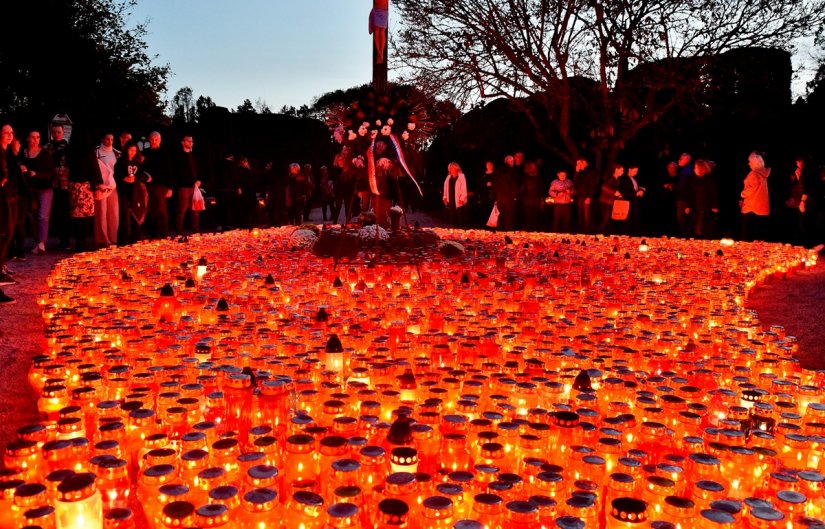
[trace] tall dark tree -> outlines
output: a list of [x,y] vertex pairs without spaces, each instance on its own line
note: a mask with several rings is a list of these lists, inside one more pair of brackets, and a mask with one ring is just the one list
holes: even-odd
[[171,105],[172,115],[174,123],[179,126],[184,125],[190,125],[195,123],[197,116],[197,111],[191,87],[185,86],[178,90],[173,98]]
[[[737,0],[554,1],[544,0],[396,0],[402,24],[393,52],[414,84],[451,98],[463,107],[481,99],[507,97],[531,119],[540,142],[551,152],[571,163],[585,146],[609,162],[639,133],[679,105],[702,101],[710,62],[721,53],[744,47],[775,47],[790,50],[793,40],[820,29],[825,19],[825,3],[821,0],[785,0],[767,1]],[[577,127],[577,119],[583,119],[585,127]]]
[[[41,0],[37,2],[4,2],[0,22],[0,105],[0,112],[16,120],[42,122],[57,113],[69,114],[75,121],[90,126],[109,125],[113,123],[158,122],[163,119],[163,106],[160,95],[165,91],[169,71],[168,66],[157,66],[147,52],[145,23],[132,27],[128,21],[137,0]],[[46,45],[49,49],[44,54],[31,47],[34,40]]]
[[247,98],[236,108],[235,112],[241,114],[256,114],[258,113],[256,109],[251,100]]

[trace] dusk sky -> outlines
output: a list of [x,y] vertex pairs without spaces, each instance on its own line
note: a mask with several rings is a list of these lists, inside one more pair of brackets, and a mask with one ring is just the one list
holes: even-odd
[[[170,100],[181,86],[191,86],[195,98],[201,95],[209,96],[220,106],[235,108],[247,98],[254,103],[259,97],[275,112],[285,105],[298,107],[329,91],[344,89],[372,81],[371,65],[372,41],[367,29],[372,0],[167,0],[140,0],[134,12],[133,22],[149,20],[147,40],[150,55],[157,55],[156,64],[169,64],[171,71],[166,97]],[[794,95],[804,95],[806,82],[814,75],[808,42],[802,42],[793,62],[797,72],[793,85]],[[397,20],[391,9],[390,24],[392,29]]]
[[190,86],[196,99],[199,95],[210,96],[217,105],[234,108],[248,98],[254,103],[260,97],[275,112],[285,105],[298,106],[311,103],[313,98],[330,91],[370,82],[372,77],[371,63],[372,41],[367,29],[372,0],[197,0],[140,0],[132,15],[135,22],[149,20],[146,41],[157,64],[169,63],[172,73],[168,85],[167,99],[171,99],[180,87]]

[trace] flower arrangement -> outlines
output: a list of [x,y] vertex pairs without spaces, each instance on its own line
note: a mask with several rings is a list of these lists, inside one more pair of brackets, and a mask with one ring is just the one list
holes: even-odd
[[377,224],[361,227],[358,233],[359,238],[363,241],[374,241],[377,237],[379,241],[387,241],[390,237],[389,232]]
[[[339,144],[366,143],[379,137],[395,137],[405,142],[422,143],[427,141],[434,131],[434,125],[427,111],[428,100],[409,86],[391,85],[386,92],[380,92],[371,87],[365,89],[360,98],[347,105],[339,104],[330,108],[326,116],[326,121],[333,133],[333,137]],[[354,149],[358,152],[364,149]]]
[[[375,195],[382,195],[381,179],[396,165],[400,174],[405,174],[412,179],[422,197],[423,193],[406,161],[405,152],[411,145],[417,148],[422,147],[436,129],[427,111],[428,105],[432,105],[432,100],[410,86],[400,85],[390,85],[386,91],[380,92],[371,87],[364,87],[359,98],[348,105],[340,104],[331,106],[327,112],[326,121],[336,142],[342,145],[345,160],[355,169],[366,169],[371,192]],[[376,147],[378,143],[385,145],[381,150]]]
[[318,234],[313,230],[304,228],[300,228],[293,232],[290,237],[290,243],[293,247],[300,248],[312,248],[318,240]]
[[439,252],[446,257],[458,257],[464,255],[465,251],[464,245],[455,241],[445,240],[446,241],[441,241],[438,245]]

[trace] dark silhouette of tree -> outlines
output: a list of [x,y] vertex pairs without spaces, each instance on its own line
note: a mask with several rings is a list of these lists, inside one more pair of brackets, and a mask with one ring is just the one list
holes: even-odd
[[280,109],[281,110],[277,113],[290,116],[297,116],[297,110],[294,106],[290,106],[285,105]]
[[[132,27],[126,23],[137,0],[41,0],[36,2],[4,2],[0,25],[0,112],[15,120],[42,122],[57,113],[69,114],[75,122],[81,122],[92,127],[117,122],[162,122],[163,106],[160,95],[164,92],[169,72],[168,66],[156,66],[147,52],[145,23]],[[46,52],[35,51],[29,47],[35,39],[48,47]]]
[[191,87],[186,86],[177,91],[171,103],[173,122],[176,126],[185,125],[190,125],[196,122],[197,116],[196,106],[193,97],[193,93]]
[[257,113],[262,114],[271,114],[272,112],[267,103],[263,98],[258,98],[255,102],[254,106]]
[[540,144],[570,164],[585,147],[609,162],[639,133],[677,107],[703,101],[709,61],[723,52],[746,47],[774,47],[789,50],[794,39],[816,32],[825,19],[825,3],[821,0],[778,0],[774,2],[754,2],[750,0],[677,0],[558,2],[527,0],[481,0],[464,3],[451,0],[396,0],[402,26],[393,48],[403,71],[413,72],[407,80],[433,93],[445,95],[464,108],[481,99],[506,97],[531,120]]
[[236,108],[235,112],[241,114],[257,114],[258,112],[253,104],[250,99],[245,99],[242,104],[241,104]]
[[199,120],[208,109],[217,107],[211,97],[202,95],[198,97],[195,103],[196,113]]

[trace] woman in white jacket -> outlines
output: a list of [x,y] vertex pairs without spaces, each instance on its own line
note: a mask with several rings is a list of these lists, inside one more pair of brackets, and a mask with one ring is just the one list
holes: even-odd
[[466,179],[459,165],[455,162],[451,162],[448,166],[448,175],[444,183],[443,198],[443,203],[447,207],[448,217],[448,221],[452,226],[459,227],[463,225],[464,213],[468,198]]

